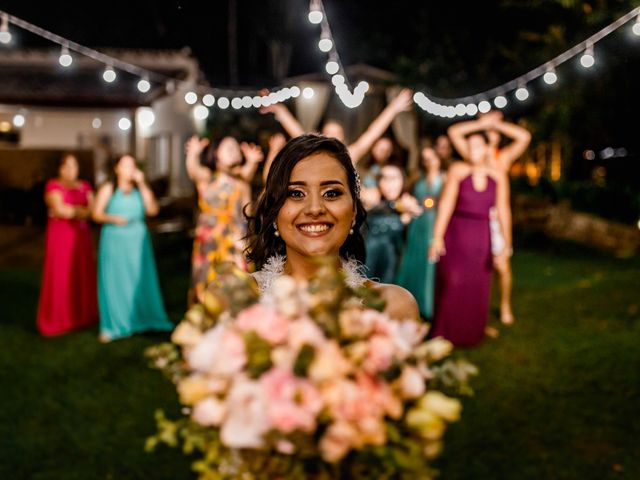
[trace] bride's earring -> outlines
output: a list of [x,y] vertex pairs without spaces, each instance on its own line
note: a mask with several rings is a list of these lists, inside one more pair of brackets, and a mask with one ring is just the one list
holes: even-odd
[[276,237],[280,237],[280,232],[279,234],[278,228],[276,222],[273,222],[273,227],[275,232],[274,233]]
[[352,223],[351,227],[349,231],[349,233],[351,236],[354,232],[353,227],[354,227],[356,222],[355,219],[354,219]]

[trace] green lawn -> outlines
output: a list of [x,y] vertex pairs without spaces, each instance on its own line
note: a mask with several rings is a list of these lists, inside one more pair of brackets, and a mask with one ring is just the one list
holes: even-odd
[[[477,348],[460,352],[480,367],[480,376],[473,380],[477,395],[464,401],[463,419],[448,430],[444,454],[437,463],[443,479],[640,479],[640,259],[618,260],[570,245],[549,244],[529,238],[521,240],[513,263],[517,286],[513,299],[518,322],[511,328],[500,328],[501,336]],[[153,411],[159,407],[176,416],[178,409],[174,388],[159,372],[148,369],[141,353],[145,347],[168,337],[161,335],[139,336],[105,345],[97,343],[97,328],[56,338],[41,338],[34,329],[40,272],[33,268],[0,268],[0,479],[190,479],[189,461],[177,451],[163,447],[151,455],[143,452],[144,439],[155,430]],[[178,321],[184,308],[188,283],[189,243],[171,235],[157,241],[156,251],[166,302],[172,319]]]

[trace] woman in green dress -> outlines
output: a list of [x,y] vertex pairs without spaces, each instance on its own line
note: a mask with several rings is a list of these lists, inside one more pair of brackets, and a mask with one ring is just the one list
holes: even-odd
[[123,154],[115,164],[115,179],[102,186],[98,191],[93,213],[94,220],[103,224],[98,251],[98,297],[100,320],[100,340],[104,342],[145,331],[168,331],[174,329],[165,310],[159,284],[151,241],[144,217],[158,214],[158,204],[152,191],[146,183],[143,172],[137,168],[133,156]]
[[423,148],[421,154],[422,160],[421,165],[423,172],[414,185],[412,192],[414,197],[419,201],[423,208],[423,213],[412,221],[408,228],[406,245],[398,273],[396,283],[402,286],[411,292],[417,300],[421,315],[425,318],[431,318],[433,314],[435,271],[436,265],[428,261],[427,252],[432,237],[438,201],[443,185],[444,175],[441,170],[441,161],[432,147]]

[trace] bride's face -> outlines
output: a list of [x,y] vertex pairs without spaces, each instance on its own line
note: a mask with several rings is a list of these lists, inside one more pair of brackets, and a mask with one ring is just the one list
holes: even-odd
[[289,181],[287,199],[278,214],[277,225],[282,239],[286,245],[288,259],[295,255],[305,257],[338,254],[348,235],[355,217],[354,201],[350,193],[346,172],[340,163],[327,153],[319,152],[298,162],[293,169]]

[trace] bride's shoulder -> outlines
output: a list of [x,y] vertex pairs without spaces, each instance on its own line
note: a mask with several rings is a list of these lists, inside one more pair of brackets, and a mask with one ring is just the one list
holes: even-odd
[[392,284],[379,283],[371,281],[369,286],[373,289],[379,292],[382,298],[386,303],[385,312],[391,317],[398,320],[410,319],[419,320],[420,318],[419,309],[416,300],[410,292],[402,287]]

